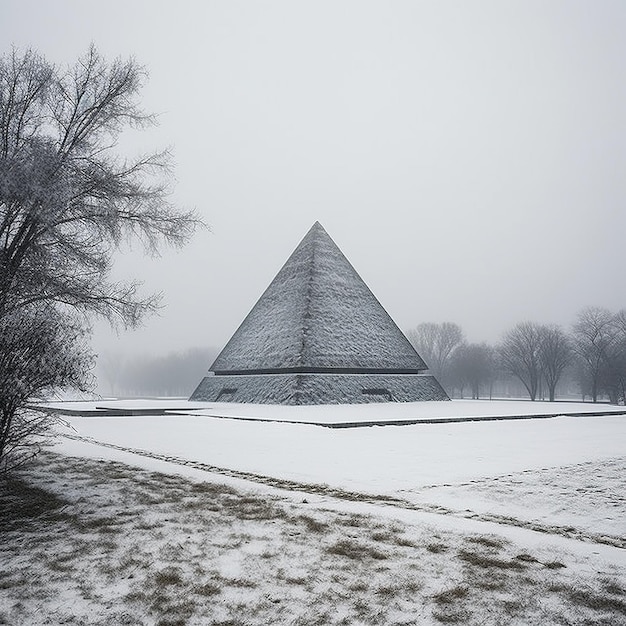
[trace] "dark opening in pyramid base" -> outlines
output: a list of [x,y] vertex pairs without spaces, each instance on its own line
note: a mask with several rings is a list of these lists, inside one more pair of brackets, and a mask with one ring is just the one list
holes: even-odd
[[420,374],[332,374],[310,373],[286,373],[282,374],[215,375],[205,377],[189,399],[193,401],[226,402],[297,405],[332,404],[352,404],[393,401],[400,402],[409,402],[433,400],[449,400],[448,396],[433,376]]

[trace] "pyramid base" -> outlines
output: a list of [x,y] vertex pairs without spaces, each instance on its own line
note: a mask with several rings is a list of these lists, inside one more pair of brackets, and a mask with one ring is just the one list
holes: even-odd
[[450,400],[446,393],[433,376],[418,374],[313,374],[261,374],[239,375],[212,375],[204,378],[189,399],[195,401],[272,404],[291,405],[348,404],[394,401],[398,402],[439,401]]

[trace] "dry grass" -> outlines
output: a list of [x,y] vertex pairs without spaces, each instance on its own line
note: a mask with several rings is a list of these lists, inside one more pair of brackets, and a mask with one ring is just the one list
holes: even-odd
[[461,560],[474,566],[485,568],[495,568],[502,569],[521,570],[525,569],[526,565],[518,560],[514,559],[500,559],[481,553],[473,552],[465,550],[460,550],[458,555]]
[[197,585],[192,588],[194,593],[199,596],[208,597],[214,596],[220,594],[222,591],[222,585],[212,582],[208,582],[200,585]]
[[625,624],[626,622],[626,602],[609,593],[599,593],[591,589],[569,588],[567,592],[570,599],[573,603],[592,609],[597,612],[609,613],[621,616]]
[[505,543],[502,539],[496,537],[490,536],[476,536],[472,537],[468,537],[467,540],[470,543],[476,544],[482,547],[498,551],[504,547]]
[[353,540],[347,539],[341,539],[326,548],[326,553],[334,555],[343,556],[355,560],[363,560],[368,559],[383,560],[388,558],[387,553],[381,551],[373,546]]
[[[122,464],[63,458],[48,454],[33,466],[0,487],[0,624],[40,626],[55,624],[152,626],[262,624],[409,624],[426,623],[486,625],[522,623],[582,625],[626,623],[625,579],[616,571],[596,578],[576,579],[564,555],[558,559],[524,551],[494,535],[463,536],[356,514],[339,513],[258,493],[242,493],[228,486],[133,469]],[[540,601],[548,595],[549,605]]]
[[308,515],[300,515],[297,519],[304,523],[307,531],[315,533],[323,533],[327,531],[329,527],[327,523],[319,520]]
[[446,552],[448,548],[445,544],[439,543],[429,543],[426,545],[426,549],[430,552],[436,554],[438,554]]
[[438,593],[433,596],[433,600],[440,605],[447,605],[455,602],[468,596],[469,590],[467,586],[456,586],[452,588]]
[[35,525],[48,521],[53,522],[64,519],[64,510],[68,504],[66,500],[55,494],[14,476],[0,480],[0,532],[9,532],[13,530],[27,530]]
[[465,586],[458,585],[454,587],[438,593],[433,596],[433,600],[436,606],[432,614],[435,620],[442,623],[462,623],[466,621],[469,615],[468,610],[464,607],[465,601],[469,594],[469,589]]

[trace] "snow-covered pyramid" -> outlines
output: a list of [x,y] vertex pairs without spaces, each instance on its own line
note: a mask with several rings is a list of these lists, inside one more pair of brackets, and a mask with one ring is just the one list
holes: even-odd
[[209,372],[191,396],[191,400],[294,404],[356,403],[380,401],[448,400],[447,396],[433,376],[421,374],[428,367],[321,225],[316,222],[292,254],[214,362]]

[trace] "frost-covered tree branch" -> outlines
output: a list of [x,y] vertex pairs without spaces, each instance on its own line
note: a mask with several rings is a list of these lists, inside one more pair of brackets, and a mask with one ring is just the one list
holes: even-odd
[[45,422],[24,409],[29,400],[62,385],[84,389],[91,354],[81,339],[88,333],[83,321],[93,314],[123,327],[134,327],[159,306],[159,295],[142,295],[138,281],[118,282],[110,278],[114,257],[120,245],[131,238],[141,240],[147,253],[158,254],[161,245],[182,246],[202,223],[193,212],[178,210],[169,199],[170,154],[167,150],[128,159],[116,151],[120,133],[127,127],[144,128],[154,124],[156,119],[139,108],[139,95],[148,74],[133,58],[107,62],[93,46],[72,66],[62,70],[35,52],[14,50],[0,59],[0,464],[9,451],[13,456]]
[[0,314],[39,300],[69,304],[86,313],[94,313],[127,326],[135,326],[145,314],[159,306],[157,297],[140,297],[137,284],[115,283],[109,279],[115,250],[131,236],[142,241],[147,252],[157,254],[162,243],[181,247],[201,223],[194,213],[177,210],[168,199],[169,151],[164,151],[125,161],[115,151],[117,137],[126,126],[144,127],[154,123],[154,117],[143,112],[138,105],[138,96],[147,74],[134,59],[106,62],[93,46],[74,66],[63,72],[32,51],[21,54],[15,51],[0,60]]

